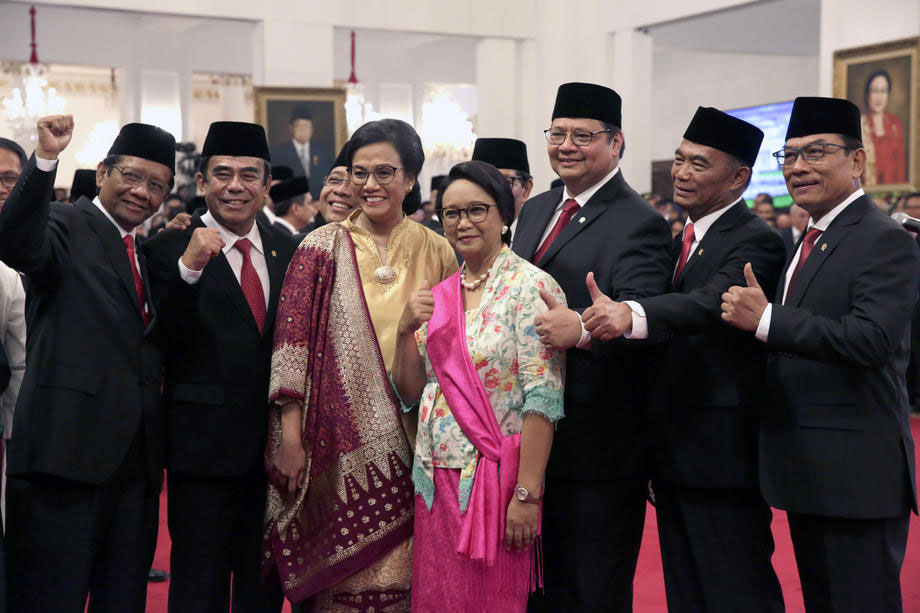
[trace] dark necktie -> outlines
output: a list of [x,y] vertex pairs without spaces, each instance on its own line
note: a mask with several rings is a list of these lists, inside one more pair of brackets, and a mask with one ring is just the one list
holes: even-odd
[[676,284],[677,279],[685,266],[688,259],[692,245],[695,239],[694,225],[688,222],[683,232],[681,250],[677,266],[672,281],[672,286]]
[[241,238],[235,243],[234,247],[241,252],[243,259],[240,277],[241,288],[249,305],[260,332],[263,331],[266,315],[265,299],[261,281],[251,261],[250,252],[252,245],[248,238]]
[[806,233],[801,246],[800,256],[791,277],[786,294],[786,298],[790,294],[795,283],[797,277],[805,261],[810,254],[818,237],[822,234],[822,230],[812,227]]
[[125,246],[131,269],[135,287],[141,311],[146,326],[150,324],[150,316],[146,307],[145,294],[145,290],[136,262],[134,246],[134,237],[129,234],[122,239]]
[[569,222],[580,207],[575,199],[570,198],[565,201],[562,212],[550,232],[537,251],[532,260],[532,263],[537,264],[548,249]]

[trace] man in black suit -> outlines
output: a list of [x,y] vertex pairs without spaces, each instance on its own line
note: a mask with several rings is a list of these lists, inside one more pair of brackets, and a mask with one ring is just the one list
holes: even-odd
[[154,295],[160,312],[165,372],[164,395],[167,419],[167,474],[169,527],[172,541],[169,607],[172,612],[227,611],[232,596],[234,611],[280,611],[281,591],[261,586],[260,571],[263,521],[267,487],[263,456],[267,433],[267,400],[274,320],[282,281],[296,244],[279,230],[255,222],[270,181],[268,145],[261,125],[235,122],[214,122],[204,142],[197,181],[209,211],[193,216],[188,229],[163,231],[145,244]]
[[305,177],[295,177],[270,187],[270,195],[274,205],[275,220],[273,226],[289,236],[310,231],[319,210],[318,204],[313,202],[309,192],[309,183]]
[[780,235],[783,241],[787,251],[787,258],[792,256],[798,243],[799,238],[806,230],[809,218],[808,212],[793,203],[789,208],[790,226],[780,231]]
[[314,128],[311,109],[308,105],[297,105],[292,111],[289,127],[291,139],[273,147],[270,153],[273,164],[290,168],[294,177],[306,177],[312,181],[311,195],[314,201],[319,199],[323,175],[331,165],[334,151],[321,143],[313,142]]
[[630,611],[632,602],[632,584],[644,522],[647,476],[641,461],[641,436],[645,413],[645,368],[640,351],[621,342],[593,341],[581,325],[579,313],[592,304],[584,281],[592,270],[604,292],[619,299],[642,298],[666,292],[670,274],[670,233],[666,222],[627,184],[618,167],[624,141],[621,126],[620,97],[611,89],[593,84],[571,83],[560,86],[547,136],[550,164],[566,185],[529,199],[521,211],[513,251],[549,272],[564,290],[570,309],[560,307],[547,295],[551,310],[538,319],[537,331],[544,343],[560,348],[579,347],[568,352],[565,388],[565,419],[559,424],[547,470],[543,523],[545,596],[531,601],[532,610],[567,611]]
[[786,255],[779,234],[749,210],[743,198],[764,134],[756,127],[712,108],[699,108],[686,131],[673,161],[674,202],[688,213],[687,225],[672,246],[674,273],[671,293],[621,304],[611,301],[588,282],[595,303],[583,313],[583,322],[594,338],[606,340],[620,336],[666,342],[651,379],[648,428],[654,467],[653,487],[669,611],[783,611],[781,588],[770,561],[774,546],[770,527],[771,511],[760,495],[757,478],[757,425],[763,402],[766,353],[758,341],[721,321],[721,295],[732,285],[744,282],[744,265],[751,261],[764,288],[775,289]]
[[811,216],[810,226],[788,264],[771,305],[746,266],[747,287],[734,286],[723,295],[723,318],[738,328],[752,332],[772,351],[768,363],[768,398],[760,429],[760,484],[766,502],[786,510],[807,610],[902,611],[899,573],[905,553],[910,510],[917,511],[913,452],[905,378],[909,347],[909,321],[917,300],[920,258],[915,242],[898,224],[877,210],[861,189],[860,178],[865,166],[858,107],[848,101],[829,98],[796,98],[783,149],[777,153],[790,194]]
[[144,258],[134,250],[135,228],[157,210],[172,186],[176,144],[172,135],[151,125],[131,124],[124,126],[96,172],[99,193],[93,201],[82,197],[73,205],[51,204],[58,155],[71,142],[73,117],[60,115],[38,120],[38,146],[0,214],[0,260],[28,276],[26,317],[28,329],[26,372],[17,403],[8,456],[7,547],[11,611],[82,611],[89,593],[89,611],[145,611],[147,574],[154,554],[158,523],[158,494],[162,483],[163,428],[159,397],[162,363],[146,332],[149,321],[157,319],[150,302]]

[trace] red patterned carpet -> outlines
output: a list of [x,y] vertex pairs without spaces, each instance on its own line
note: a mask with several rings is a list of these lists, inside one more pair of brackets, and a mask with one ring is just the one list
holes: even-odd
[[[635,611],[642,613],[666,612],[666,606],[654,508],[649,506],[635,584]],[[776,547],[773,562],[781,583],[788,613],[800,613],[804,611],[801,588],[798,579],[786,515],[781,511],[775,511],[773,525]],[[914,515],[911,519],[909,539],[901,577],[902,590],[905,613],[920,613],[920,518]],[[170,543],[166,522],[166,498],[164,494],[161,500],[161,509],[159,541],[154,564],[156,568],[168,569],[169,547]],[[166,613],[168,583],[149,585],[147,612]],[[920,457],[920,418],[914,417],[911,423],[917,458]]]

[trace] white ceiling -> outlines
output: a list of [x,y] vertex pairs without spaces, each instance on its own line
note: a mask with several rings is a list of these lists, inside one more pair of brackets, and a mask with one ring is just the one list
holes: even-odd
[[764,0],[740,7],[645,28],[653,38],[656,47],[702,51],[740,53],[756,53],[811,56],[819,53],[820,16],[820,0]]

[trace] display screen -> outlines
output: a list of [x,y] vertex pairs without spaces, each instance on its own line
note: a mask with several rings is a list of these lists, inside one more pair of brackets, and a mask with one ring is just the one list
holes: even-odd
[[726,113],[756,126],[764,132],[764,138],[753,171],[752,181],[743,196],[751,207],[755,196],[760,193],[766,193],[772,196],[775,207],[785,207],[792,204],[792,198],[788,194],[782,172],[772,154],[783,147],[785,143],[785,135],[788,125],[793,103],[789,101],[765,105],[755,106],[726,111]]

